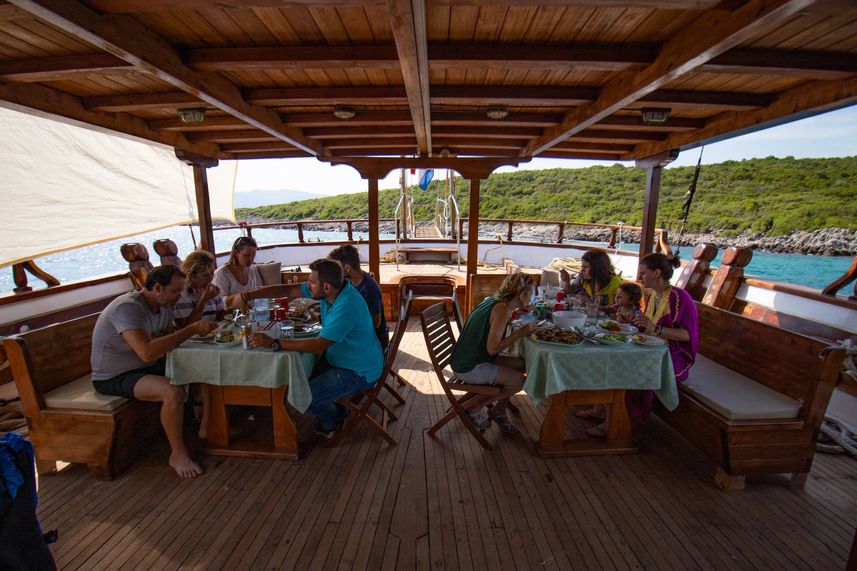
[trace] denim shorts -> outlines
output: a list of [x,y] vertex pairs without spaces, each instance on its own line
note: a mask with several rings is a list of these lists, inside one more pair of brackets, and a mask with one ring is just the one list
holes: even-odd
[[486,385],[494,384],[500,370],[499,366],[489,362],[484,362],[478,364],[468,372],[454,372],[455,377],[469,384]]
[[113,396],[118,396],[130,399],[134,399],[134,387],[141,378],[148,375],[161,376],[165,376],[165,368],[166,362],[165,358],[162,358],[151,365],[122,373],[110,379],[104,380],[93,380],[92,383],[97,393]]

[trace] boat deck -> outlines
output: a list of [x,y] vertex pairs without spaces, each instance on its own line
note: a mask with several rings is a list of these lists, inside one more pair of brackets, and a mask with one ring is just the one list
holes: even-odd
[[[357,429],[340,449],[314,448],[300,461],[204,457],[205,474],[193,481],[179,481],[166,466],[167,451],[163,442],[113,483],[94,480],[84,466],[70,466],[40,481],[39,513],[44,529],[59,528],[59,540],[52,547],[60,569],[100,569],[353,569],[844,569],[857,522],[857,463],[845,456],[817,455],[805,491],[788,490],[784,476],[752,479],[743,493],[725,494],[712,486],[713,468],[693,446],[654,417],[641,432],[641,453],[630,456],[543,460],[534,455],[530,443],[545,411],[520,394],[514,400],[521,410],[522,436],[504,437],[495,426],[489,434],[495,452],[484,452],[457,421],[445,426],[434,439],[426,435],[427,428],[446,410],[445,399],[428,362],[417,318],[410,321],[396,364],[407,381],[406,404],[396,408],[401,418],[390,426],[399,446],[391,447],[365,428]],[[573,418],[569,430],[579,436],[584,423]]]

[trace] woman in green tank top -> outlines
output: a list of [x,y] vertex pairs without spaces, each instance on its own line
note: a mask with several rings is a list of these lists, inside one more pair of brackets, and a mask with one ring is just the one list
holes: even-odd
[[530,323],[505,336],[507,326],[512,319],[513,311],[529,306],[534,292],[533,276],[518,272],[507,276],[497,294],[487,298],[470,313],[457,342],[451,360],[451,366],[457,377],[466,383],[477,384],[493,384],[503,387],[498,397],[481,397],[475,401],[470,416],[479,429],[486,430],[490,425],[490,420],[482,409],[495,400],[490,416],[505,433],[518,433],[506,414],[508,399],[522,389],[524,380],[524,362],[521,358],[498,355],[519,339],[532,333],[536,324]]

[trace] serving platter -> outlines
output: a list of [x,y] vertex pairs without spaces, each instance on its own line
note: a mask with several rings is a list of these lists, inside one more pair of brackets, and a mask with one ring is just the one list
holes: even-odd
[[664,345],[665,341],[657,337],[646,335],[639,334],[641,335],[635,335],[631,337],[631,342],[639,345],[652,347]]

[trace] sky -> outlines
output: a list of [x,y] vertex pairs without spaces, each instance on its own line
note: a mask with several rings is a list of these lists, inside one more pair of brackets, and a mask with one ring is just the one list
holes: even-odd
[[[702,164],[771,156],[805,158],[841,157],[857,155],[857,105],[705,146]],[[330,195],[367,191],[367,184],[353,168],[345,165],[331,166],[311,158],[304,159],[250,160],[240,161],[235,184],[236,192],[285,189]],[[614,163],[603,161],[537,159],[517,167],[502,167],[495,172],[507,172],[553,168],[583,168],[595,165],[608,165]],[[682,153],[669,167],[696,165],[700,152],[697,148]],[[378,184],[381,189],[398,187],[398,172],[394,172]],[[218,168],[234,168],[232,161],[223,161]],[[634,162],[613,161],[632,167]]]

